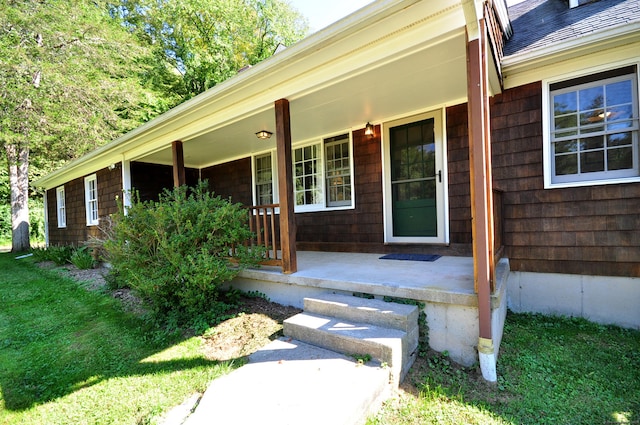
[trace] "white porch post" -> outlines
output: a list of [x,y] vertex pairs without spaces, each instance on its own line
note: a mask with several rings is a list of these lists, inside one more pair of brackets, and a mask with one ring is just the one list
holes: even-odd
[[126,215],[129,207],[131,206],[131,197],[132,185],[131,180],[130,161],[123,159],[121,163],[122,175],[122,186],[123,196],[122,200],[124,209],[124,214]]

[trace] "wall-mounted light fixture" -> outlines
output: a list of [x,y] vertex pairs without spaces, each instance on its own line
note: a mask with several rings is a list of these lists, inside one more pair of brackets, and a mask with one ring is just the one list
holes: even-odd
[[264,130],[262,130],[255,133],[258,138],[261,139],[268,139],[271,137],[272,133],[268,131]]
[[114,163],[113,163],[109,165],[108,168],[110,170],[114,170],[116,168],[116,164]]
[[374,126],[370,123],[368,121],[365,127],[365,133],[363,133],[367,136],[371,136],[370,137],[374,135]]

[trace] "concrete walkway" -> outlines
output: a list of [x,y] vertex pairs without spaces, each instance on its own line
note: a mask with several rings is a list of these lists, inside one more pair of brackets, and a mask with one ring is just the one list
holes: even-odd
[[364,423],[367,416],[375,412],[390,394],[389,371],[377,365],[360,365],[352,358],[294,340],[283,338],[272,342],[252,355],[247,364],[227,375],[214,380],[204,394],[194,412],[189,415],[184,422],[168,421],[174,424],[196,425],[213,424],[265,424],[350,425]]

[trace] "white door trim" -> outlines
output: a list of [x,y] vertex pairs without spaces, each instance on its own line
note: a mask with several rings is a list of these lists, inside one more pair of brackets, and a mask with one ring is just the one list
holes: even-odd
[[[382,123],[382,156],[384,219],[384,243],[408,243],[431,244],[449,244],[448,189],[447,156],[446,135],[444,121],[444,108],[433,111],[410,116]],[[434,131],[436,150],[436,170],[442,170],[442,181],[436,184],[437,222],[437,237],[399,237],[393,235],[392,204],[390,151],[390,140],[389,129],[393,127],[432,118],[434,121]]]

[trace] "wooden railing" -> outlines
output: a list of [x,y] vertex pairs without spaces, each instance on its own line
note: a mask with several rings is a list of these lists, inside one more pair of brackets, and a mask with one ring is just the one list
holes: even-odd
[[249,227],[254,236],[251,240],[246,243],[249,247],[262,247],[265,251],[265,255],[262,265],[271,265],[282,266],[282,258],[280,254],[279,219],[276,215],[276,209],[279,208],[279,204],[270,204],[264,205],[247,207],[249,211]]

